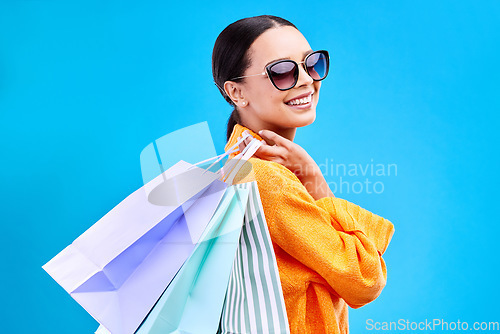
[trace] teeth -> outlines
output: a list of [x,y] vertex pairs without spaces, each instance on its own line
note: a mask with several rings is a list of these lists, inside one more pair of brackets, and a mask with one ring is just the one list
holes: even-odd
[[289,105],[301,105],[306,104],[310,102],[311,102],[312,98],[312,94],[307,97],[299,99],[295,99],[286,103]]

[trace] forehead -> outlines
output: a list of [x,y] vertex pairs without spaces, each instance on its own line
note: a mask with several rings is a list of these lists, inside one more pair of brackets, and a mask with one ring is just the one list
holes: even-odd
[[282,58],[288,58],[299,62],[303,60],[304,54],[311,49],[310,45],[302,34],[298,30],[293,27],[287,26],[283,26],[269,29],[260,35],[252,44],[249,50],[249,56],[251,60],[251,67],[262,67],[274,60]]

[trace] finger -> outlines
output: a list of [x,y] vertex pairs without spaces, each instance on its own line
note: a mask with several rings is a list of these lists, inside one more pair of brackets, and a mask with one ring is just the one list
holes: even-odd
[[[243,151],[247,145],[248,146],[253,138],[251,137],[247,137],[239,143],[238,148],[240,152],[244,152]],[[238,136],[238,141],[242,139],[243,138],[241,135],[239,138]]]
[[[241,141],[238,145],[238,149],[241,153],[243,151],[246,146],[246,145],[245,141]],[[239,141],[243,138],[241,137],[242,136],[238,137],[238,141]]]
[[245,147],[249,145],[252,139],[252,137],[248,137],[244,139],[243,142],[245,146]]
[[270,130],[261,130],[260,132],[259,130],[259,135],[268,142],[272,144],[278,145],[281,146],[288,147],[289,141],[289,140],[285,138]]
[[256,155],[261,156],[273,156],[277,155],[278,151],[278,146],[272,146],[265,144],[263,144],[257,149],[256,154]]
[[244,130],[241,135],[241,137],[246,137],[246,140],[248,140],[248,142],[252,140],[253,138],[253,137],[248,130]]
[[275,161],[278,159],[282,160],[283,156],[286,152],[286,148],[275,145],[276,146],[271,146],[263,143],[255,153],[256,156],[262,159]]
[[265,156],[259,155],[256,153],[253,155],[262,160],[275,162],[276,163],[283,165],[284,161],[280,156]]

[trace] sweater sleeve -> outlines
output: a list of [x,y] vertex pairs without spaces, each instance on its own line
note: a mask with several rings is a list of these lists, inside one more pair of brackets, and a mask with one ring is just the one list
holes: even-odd
[[393,223],[343,199],[328,197],[315,201],[293,173],[281,165],[268,162],[265,172],[261,169],[257,178],[260,193],[263,204],[270,233],[273,241],[286,252],[319,274],[327,282],[329,290],[343,299],[353,308],[361,307],[378,297],[386,283],[386,267],[382,255],[386,249],[394,231]]

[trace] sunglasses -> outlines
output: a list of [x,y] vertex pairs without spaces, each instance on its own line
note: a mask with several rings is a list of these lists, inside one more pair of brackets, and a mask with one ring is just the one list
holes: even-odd
[[304,61],[298,63],[292,60],[279,60],[268,65],[266,67],[264,72],[257,74],[237,77],[229,80],[234,80],[243,78],[263,75],[267,75],[272,83],[278,90],[283,91],[291,89],[297,84],[299,73],[299,64],[303,64],[305,70],[314,81],[320,81],[326,78],[329,70],[329,55],[328,51],[320,50],[311,53],[305,57]]

